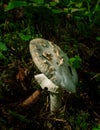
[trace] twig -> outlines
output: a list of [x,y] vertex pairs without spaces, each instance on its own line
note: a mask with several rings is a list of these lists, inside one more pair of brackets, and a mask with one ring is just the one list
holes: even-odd
[[33,94],[23,101],[20,105],[24,107],[27,106],[28,106],[37,102],[40,97],[41,93],[41,91],[40,90],[36,90]]

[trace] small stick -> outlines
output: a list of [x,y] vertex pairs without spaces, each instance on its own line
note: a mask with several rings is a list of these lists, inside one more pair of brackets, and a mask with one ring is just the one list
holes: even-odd
[[40,97],[41,93],[41,91],[40,90],[36,90],[33,94],[26,99],[21,103],[21,106],[26,107],[24,106],[28,106],[37,102]]

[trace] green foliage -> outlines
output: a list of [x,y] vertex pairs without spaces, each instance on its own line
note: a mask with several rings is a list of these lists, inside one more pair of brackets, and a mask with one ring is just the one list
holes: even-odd
[[7,51],[7,46],[2,42],[0,42],[0,59],[4,59],[5,57],[3,53],[3,52]]
[[[81,33],[85,36],[87,36],[90,32],[91,31],[93,26],[97,24],[100,25],[100,23],[98,21],[100,18],[98,15],[98,12],[100,15],[99,0],[97,2],[97,4],[96,2],[92,8],[92,2],[91,0],[89,1],[84,2],[86,1],[80,1],[76,2],[74,1],[70,1],[66,9],[67,11],[68,9],[68,13],[70,13],[76,22],[77,27],[80,33]],[[86,27],[88,28],[85,28]]]
[[[100,25],[99,21],[100,17],[99,18],[100,11],[100,7],[99,2],[100,4],[99,0],[93,4],[95,5],[93,6],[92,7],[92,2],[91,0],[89,1],[79,1],[81,0],[76,1],[72,0],[73,1],[67,0],[69,1],[62,1],[64,2],[60,1],[59,3],[55,2],[46,2],[43,0],[32,0],[28,2],[24,1],[13,1],[9,2],[7,7],[4,9],[7,11],[14,9],[18,7],[28,6],[31,5],[35,7],[35,6],[42,5],[40,6],[45,7],[51,10],[53,13],[58,14],[64,13],[71,14],[73,18],[74,18],[77,23],[76,22],[77,27],[81,33],[84,33],[82,34],[87,35],[88,30],[90,29],[91,32],[92,25],[93,27],[95,24],[99,24]],[[63,8],[59,8],[59,5],[63,5]],[[87,23],[87,30],[85,27]],[[34,4],[31,3],[36,3],[36,5]]]
[[49,3],[51,7],[55,7],[57,4],[57,2],[51,2]]
[[73,128],[73,129],[78,130],[88,130],[88,122],[89,114],[83,111],[79,111],[81,112],[77,113],[75,117],[71,116],[73,117],[70,117],[70,122]]
[[62,10],[58,9],[52,9],[52,12],[56,14],[59,14],[63,12]]
[[82,59],[79,57],[81,56],[75,55],[76,56],[69,59],[69,63],[75,68],[76,68],[76,69],[81,67],[81,63]]
[[11,1],[10,3],[9,1],[7,8],[6,6],[5,11],[7,11],[20,7],[27,6],[27,2],[25,1]]
[[54,2],[52,7],[51,5],[51,8],[49,9],[51,9],[53,13],[65,13],[71,16],[76,24],[77,28],[79,32],[80,34],[81,32],[83,36],[88,36],[91,31],[93,26],[98,25],[100,26],[100,15],[99,17],[100,11],[100,2],[99,0],[92,5],[92,0],[88,1],[84,1],[78,0],[77,1],[71,0],[64,1],[66,0],[62,1],[61,0],[59,4],[64,7],[60,8],[57,8],[58,5],[55,3]]
[[9,110],[8,114],[9,114],[14,117],[21,121],[22,122],[30,123],[29,122],[31,121],[29,120],[25,117],[25,116],[18,113],[14,111]]
[[7,47],[6,46],[4,43],[0,42],[0,51],[7,51]]
[[26,28],[22,30],[22,31],[17,33],[21,40],[24,41],[30,41],[28,40],[32,39],[31,31],[29,27]]
[[98,127],[91,129],[94,130],[100,130],[100,125],[99,123]]
[[24,1],[20,1],[14,0],[15,1],[10,1],[5,9],[5,11],[13,10],[13,9],[21,7],[30,6],[28,5],[32,3],[30,2],[37,3],[35,4],[40,5],[44,3],[44,0],[32,0],[29,2]]
[[96,40],[100,41],[100,36],[99,36],[95,38],[98,39]]
[[44,2],[44,0],[30,0],[33,2],[39,4],[43,4]]
[[26,34],[28,35],[26,35],[22,33],[20,33],[18,34],[21,39],[21,40],[25,41],[29,41],[31,39],[31,35]]

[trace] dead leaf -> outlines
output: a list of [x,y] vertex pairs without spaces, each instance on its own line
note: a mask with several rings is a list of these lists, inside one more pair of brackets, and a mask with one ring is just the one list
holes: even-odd
[[16,76],[16,79],[22,81],[25,79],[25,74],[26,72],[24,68],[20,68],[19,66],[19,70]]

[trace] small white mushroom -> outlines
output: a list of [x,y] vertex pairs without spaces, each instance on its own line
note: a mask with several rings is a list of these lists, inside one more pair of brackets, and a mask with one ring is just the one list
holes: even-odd
[[61,98],[63,89],[67,90],[69,92],[75,93],[76,91],[76,85],[78,81],[78,78],[76,70],[69,64],[67,55],[55,44],[47,40],[41,38],[37,38],[32,40],[31,39],[29,47],[30,51],[33,61],[41,72],[43,73],[41,74],[35,75],[35,78],[36,80],[40,85],[42,89],[47,88],[50,93],[50,108],[51,112],[53,112],[60,108],[61,104]]

